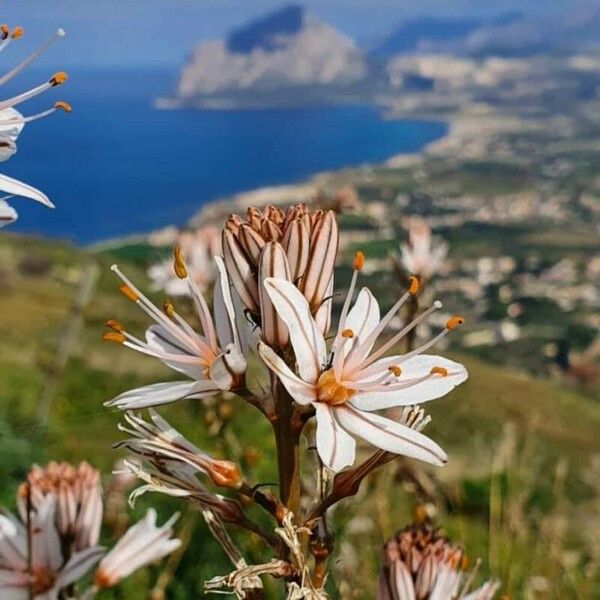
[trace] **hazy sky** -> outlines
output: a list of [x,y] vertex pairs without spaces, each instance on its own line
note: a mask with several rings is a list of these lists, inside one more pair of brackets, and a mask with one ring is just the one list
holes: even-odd
[[[53,50],[46,60],[54,65],[58,61],[66,67],[77,65],[153,64],[178,65],[197,41],[212,37],[220,37],[233,26],[245,23],[248,19],[287,3],[273,0],[1,0],[2,20],[12,25],[20,24],[25,28],[26,37],[18,43],[28,50],[60,25],[67,30],[68,36],[62,48]],[[492,15],[502,11],[513,10],[539,14],[576,10],[577,6],[590,4],[589,0],[389,0],[306,0],[303,4],[332,24],[360,41],[371,41],[384,36],[397,21],[419,15]],[[12,64],[12,56],[18,53],[13,49],[1,56],[5,64]]]

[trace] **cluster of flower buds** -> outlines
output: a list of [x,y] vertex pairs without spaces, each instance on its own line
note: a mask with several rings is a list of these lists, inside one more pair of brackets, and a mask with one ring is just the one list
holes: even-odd
[[[16,141],[26,124],[48,116],[57,111],[71,112],[71,106],[63,101],[57,101],[51,108],[30,116],[23,116],[15,107],[24,102],[39,95],[45,91],[63,84],[67,79],[66,73],[61,71],[56,73],[44,82],[25,92],[0,101],[0,161],[6,161],[17,152]],[[53,204],[44,193],[29,185],[4,175],[0,175],[0,191],[8,195],[7,197],[20,196],[34,200],[52,209]],[[64,30],[58,29],[54,35],[37,49],[9,71],[0,77],[0,86],[11,80],[28,66],[54,42],[65,35]],[[0,52],[4,51],[13,41],[23,37],[23,27],[16,27],[11,30],[6,24],[1,24],[0,29]],[[17,219],[17,212],[2,198],[0,202],[0,227],[11,223]]]
[[408,526],[398,533],[385,544],[383,552],[383,560],[384,566],[379,576],[377,600],[452,600],[459,597],[465,600],[492,600],[499,586],[498,582],[490,580],[474,591],[469,591],[475,572],[465,579],[464,575],[468,565],[467,557],[461,548],[454,545],[436,529],[428,524]]
[[59,463],[51,462],[46,467],[34,466],[27,476],[27,481],[20,486],[18,492],[18,506],[21,517],[25,521],[28,509],[36,511],[48,496],[53,497],[56,505],[55,517],[57,529],[64,545],[71,547],[75,551],[84,550],[98,544],[103,512],[102,491],[99,472],[83,461],[77,467],[65,462]]
[[333,274],[339,239],[337,222],[333,211],[310,210],[303,204],[297,204],[284,211],[271,205],[262,210],[252,207],[247,210],[246,220],[235,214],[228,218],[223,233],[223,251],[225,263],[229,276],[244,305],[262,329],[263,340],[271,345],[284,348],[288,341],[288,332],[260,283],[267,278],[277,278],[291,282],[298,287],[306,299],[321,331],[326,331],[329,326],[333,285]]
[[144,519],[129,529],[109,552],[97,544],[102,520],[102,492],[99,473],[85,462],[76,467],[66,463],[51,463],[45,467],[34,466],[16,495],[20,519],[8,514],[0,514],[0,597],[18,600],[53,600],[67,596],[67,591],[90,571],[96,563],[100,562],[94,577],[95,584],[83,596],[91,599],[98,589],[113,586],[137,569],[163,557],[181,545],[179,540],[171,538],[176,514],[162,527],[155,527],[156,513],[150,509]]

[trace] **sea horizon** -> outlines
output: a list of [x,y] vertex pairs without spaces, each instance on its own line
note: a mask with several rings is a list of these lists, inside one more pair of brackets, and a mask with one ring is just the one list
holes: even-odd
[[[359,105],[318,106],[290,108],[207,110],[188,109],[160,110],[154,107],[155,98],[169,94],[176,80],[176,71],[169,69],[74,69],[67,84],[19,109],[27,116],[62,98],[74,105],[72,114],[57,114],[44,121],[27,125],[18,141],[18,154],[2,166],[2,173],[23,180],[47,193],[57,207],[51,211],[26,199],[14,199],[20,218],[11,228],[15,231],[69,240],[81,246],[142,234],[169,225],[183,226],[205,203],[261,187],[297,183],[323,171],[383,162],[394,155],[416,152],[446,134],[448,127],[444,122],[417,120],[383,120],[378,107]],[[34,70],[19,81],[19,87],[46,79],[48,73]]]

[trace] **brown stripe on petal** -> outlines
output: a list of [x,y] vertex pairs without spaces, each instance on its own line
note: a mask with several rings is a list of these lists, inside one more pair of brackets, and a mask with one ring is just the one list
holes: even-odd
[[330,281],[333,271],[338,248],[339,238],[337,223],[334,212],[328,211],[323,217],[319,219],[313,233],[310,244],[310,251],[308,263],[301,285],[301,290],[308,301],[313,314],[317,311],[326,295],[327,287]]
[[257,283],[255,274],[245,254],[232,233],[228,230],[223,230],[223,256],[228,274],[232,283],[246,308],[255,314],[259,312],[259,303]]
[[265,239],[247,223],[240,226],[239,231],[238,238],[241,246],[254,265],[257,265],[259,260],[262,249],[265,243]]
[[290,269],[287,257],[283,248],[278,242],[269,242],[264,246],[259,263],[259,293],[261,316],[262,339],[273,347],[283,348],[288,345],[289,335],[286,325],[280,318],[265,289],[263,283],[265,278],[272,277],[290,281]]
[[302,220],[295,219],[288,228],[282,243],[287,254],[290,266],[292,282],[296,282],[305,272],[309,257],[310,235],[308,230]]

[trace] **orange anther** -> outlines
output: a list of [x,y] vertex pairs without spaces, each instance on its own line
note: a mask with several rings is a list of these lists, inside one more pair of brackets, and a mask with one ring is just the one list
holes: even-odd
[[166,299],[163,303],[163,311],[167,316],[171,318],[173,317],[175,312],[173,303],[170,300]]
[[18,39],[23,36],[24,32],[23,28],[20,26],[18,26],[13,29],[11,36],[14,39]]
[[121,332],[124,331],[125,327],[119,322],[111,319],[111,320],[106,321],[105,326],[112,330],[117,332]]
[[63,71],[61,71],[56,73],[50,78],[49,82],[53,87],[56,86],[63,84],[68,78],[67,74]]
[[139,298],[137,294],[127,285],[123,284],[119,286],[119,290],[125,297],[134,302],[137,302]]
[[9,34],[9,28],[6,24],[2,24],[1,26],[0,24],[0,36],[3,40],[7,38]]
[[178,278],[183,279],[187,278],[187,271],[184,260],[182,254],[180,245],[175,245],[173,250],[174,264],[173,263],[174,270]]
[[117,331],[109,331],[102,334],[102,340],[121,344],[126,340],[125,336],[121,333]]
[[431,375],[438,374],[442,376],[443,377],[447,377],[448,375],[448,371],[445,367],[435,366],[431,369],[430,373]]
[[400,367],[396,365],[391,365],[393,366],[388,367],[388,369],[394,376],[398,377],[401,375],[402,371]]
[[72,108],[70,104],[64,101],[57,101],[54,106],[54,108],[58,110],[62,110],[68,113],[72,112]]
[[354,270],[360,271],[364,266],[365,261],[365,257],[363,252],[358,250],[355,254],[354,258],[353,265]]
[[341,333],[341,335],[343,338],[350,339],[354,337],[354,333],[352,329],[344,329]]
[[409,278],[409,285],[408,292],[413,296],[417,294],[420,288],[419,278],[412,274]]
[[463,324],[464,322],[464,318],[460,316],[454,316],[448,320],[446,324],[446,329],[451,330]]

